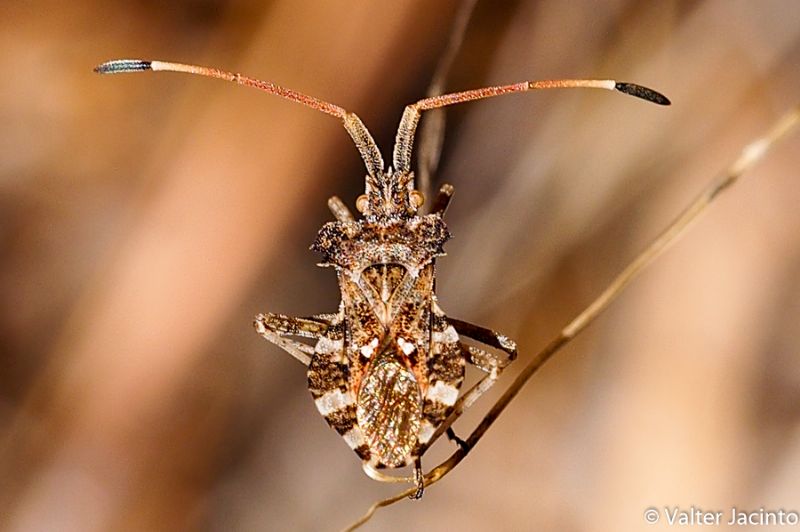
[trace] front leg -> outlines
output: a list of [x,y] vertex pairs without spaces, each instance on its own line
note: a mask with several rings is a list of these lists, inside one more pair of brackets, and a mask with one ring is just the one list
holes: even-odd
[[311,357],[314,353],[314,346],[309,345],[286,337],[293,336],[308,338],[317,340],[326,334],[331,324],[331,315],[318,315],[310,317],[294,317],[278,314],[269,313],[257,315],[254,322],[255,329],[261,336],[285,350],[306,366],[310,363]]

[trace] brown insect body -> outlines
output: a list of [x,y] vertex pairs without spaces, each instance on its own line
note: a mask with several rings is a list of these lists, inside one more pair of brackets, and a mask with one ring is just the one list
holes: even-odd
[[[307,366],[308,385],[320,413],[362,459],[366,473],[379,481],[415,481],[421,496],[423,483],[420,456],[443,431],[463,445],[448,428],[455,418],[493,384],[505,366],[516,357],[516,345],[509,338],[485,328],[446,316],[438,306],[434,290],[434,263],[450,235],[442,218],[454,189],[443,184],[428,214],[418,213],[424,198],[414,187],[411,158],[416,128],[423,111],[475,100],[540,89],[567,88],[593,88],[618,91],[665,106],[670,100],[657,92],[638,85],[610,80],[568,80],[528,81],[430,97],[406,107],[398,129],[393,154],[393,167],[386,170],[381,153],[361,119],[336,105],[267,82],[212,68],[160,61],[116,60],[101,64],[94,70],[104,74],[152,70],[189,73],[226,80],[249,86],[337,117],[351,136],[367,168],[366,191],[355,204],[363,216],[358,221],[340,199],[333,197],[328,202],[336,220],[323,225],[312,248],[324,255],[322,265],[336,268],[342,297],[339,312],[299,318],[270,313],[256,316],[256,332],[285,350]],[[486,372],[477,384],[459,397],[467,362]],[[415,478],[391,477],[378,472],[375,468],[397,468],[414,461]],[[461,342],[460,337],[466,337],[504,353],[500,355]],[[313,347],[292,337],[315,340]]]
[[[464,376],[464,358],[455,331],[450,328],[436,302],[434,292],[434,260],[444,254],[443,245],[450,236],[440,213],[418,216],[412,196],[413,175],[390,173],[383,174],[381,181],[368,179],[364,219],[329,222],[323,226],[312,248],[324,255],[323,265],[337,268],[342,300],[341,309],[334,323],[342,326],[343,340],[341,351],[329,352],[327,340],[317,345],[309,367],[309,386],[323,416],[348,442],[361,458],[375,467],[399,467],[411,463],[416,445],[427,443],[434,431],[451,411]],[[325,394],[342,394],[344,407],[331,412]]]

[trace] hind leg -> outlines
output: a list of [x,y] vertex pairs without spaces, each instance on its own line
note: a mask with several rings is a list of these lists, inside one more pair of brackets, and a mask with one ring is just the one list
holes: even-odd
[[461,335],[507,353],[510,362],[516,358],[517,354],[517,348],[515,343],[506,336],[490,329],[453,318],[447,317],[448,321],[452,324],[457,332]]

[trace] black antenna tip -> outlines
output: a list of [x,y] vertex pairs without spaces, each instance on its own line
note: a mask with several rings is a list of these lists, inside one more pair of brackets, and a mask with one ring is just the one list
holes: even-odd
[[132,59],[123,59],[121,60],[116,60],[108,61],[99,65],[94,68],[94,72],[102,74],[110,74],[142,71],[151,70],[151,62],[147,61]]
[[615,82],[615,90],[636,97],[661,105],[670,105],[671,103],[667,97],[656,91],[643,86],[631,83],[619,82]]

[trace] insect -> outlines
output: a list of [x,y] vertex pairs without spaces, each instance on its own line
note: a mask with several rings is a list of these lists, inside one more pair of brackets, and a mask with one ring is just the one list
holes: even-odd
[[[443,217],[455,189],[443,184],[427,212],[422,210],[426,198],[416,189],[411,160],[416,129],[423,111],[476,100],[538,89],[565,88],[594,88],[614,90],[665,106],[671,102],[662,94],[640,85],[609,80],[573,80],[529,81],[429,97],[406,107],[397,132],[391,167],[386,167],[381,153],[368,130],[357,116],[336,105],[268,82],[212,68],[169,62],[124,59],[105,62],[94,69],[103,74],[149,71],[182,72],[226,80],[265,91],[340,119],[360,153],[367,169],[365,191],[356,201],[358,220],[339,197],[330,197],[328,205],[335,219],[323,225],[311,247],[323,256],[321,266],[335,268],[341,292],[341,302],[337,313],[298,317],[269,313],[256,316],[256,331],[307,366],[308,386],[320,413],[362,460],[364,471],[375,480],[414,482],[417,486],[416,498],[423,494],[422,454],[443,432],[463,447],[449,425],[497,380],[502,371],[518,355],[514,341],[492,330],[447,316],[438,304],[434,289],[436,258],[444,255],[443,245],[451,237]],[[461,393],[467,363],[483,371],[483,377],[466,392]],[[380,471],[414,465],[414,477],[393,476]],[[487,350],[461,342],[463,336],[493,349]],[[299,338],[313,340],[313,344],[301,342]]]

